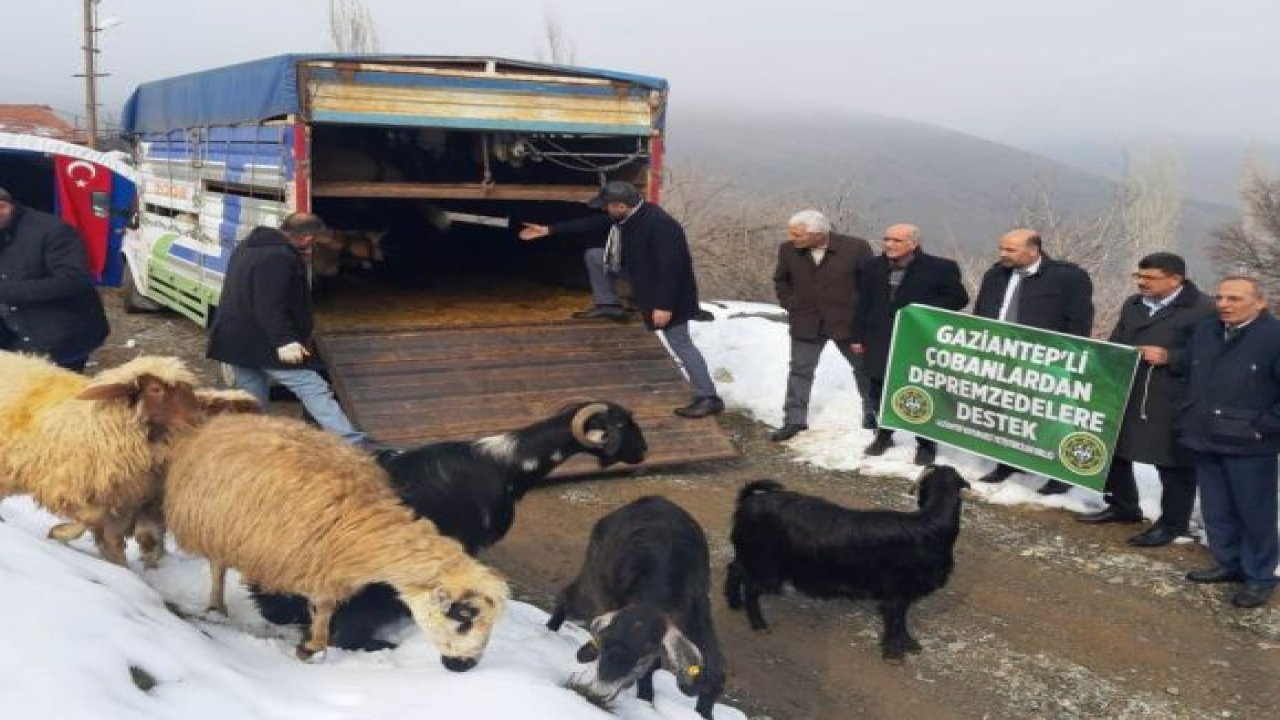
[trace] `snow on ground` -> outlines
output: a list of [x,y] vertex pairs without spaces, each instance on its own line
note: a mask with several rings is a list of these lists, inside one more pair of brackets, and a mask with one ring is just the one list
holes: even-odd
[[[66,548],[43,537],[56,520],[23,497],[0,503],[0,617],[6,623],[0,655],[0,717],[127,720],[134,718],[329,720],[464,717],[474,720],[521,718],[583,719],[612,717],[561,686],[573,675],[587,672],[573,657],[586,635],[577,628],[554,634],[542,627],[548,615],[536,607],[514,601],[494,633],[488,652],[476,669],[458,675],[443,669],[434,648],[410,623],[398,630],[399,648],[372,654],[330,649],[323,663],[305,664],[293,658],[299,631],[273,627],[260,618],[239,582],[228,582],[229,618],[204,617],[209,581],[204,560],[173,553],[154,571],[127,570],[102,562],[87,537]],[[782,311],[772,304],[709,303],[717,322],[693,324],[694,338],[706,356],[727,405],[774,427],[780,425],[790,349]],[[881,458],[863,458],[862,450],[873,434],[860,428],[861,408],[844,358],[829,348],[816,373],[808,430],[788,443],[798,461],[871,475],[910,477],[916,473],[910,436],[899,432],[896,446]],[[1020,474],[997,487],[975,483],[974,489],[987,503],[1040,505],[1080,512],[1102,507],[1099,494],[1079,488],[1047,499],[1034,492],[1043,479]],[[631,720],[696,720],[692,700],[680,694],[670,673],[659,672],[655,707],[638,701],[630,689],[615,701],[614,715]],[[973,478],[986,472],[993,463],[941,445],[939,458]],[[1144,513],[1151,519],[1158,515],[1159,484],[1152,467],[1137,468]],[[741,720],[743,714],[721,704],[714,713],[719,720]]]
[[[444,669],[432,644],[411,624],[399,631],[400,647],[371,654],[330,649],[322,663],[307,664],[292,655],[300,633],[264,623],[235,575],[228,581],[229,618],[203,617],[210,580],[204,560],[172,553],[156,571],[142,571],[134,556],[131,571],[101,561],[87,537],[67,548],[43,537],[57,519],[37,508],[29,498],[12,498],[0,504],[0,612],[5,628],[0,655],[0,718],[243,720],[356,720],[464,717],[473,720],[526,719],[587,720],[617,717],[633,720],[698,720],[693,700],[680,694],[670,673],[657,673],[655,706],[637,700],[631,688],[614,702],[614,716],[600,710],[561,686],[573,675],[587,672],[573,657],[587,633],[568,626],[558,634],[545,630],[546,612],[525,603],[512,602],[478,667],[461,674]],[[742,713],[721,704],[714,710],[717,720],[744,720]],[[145,692],[135,683],[150,677],[155,686]]]

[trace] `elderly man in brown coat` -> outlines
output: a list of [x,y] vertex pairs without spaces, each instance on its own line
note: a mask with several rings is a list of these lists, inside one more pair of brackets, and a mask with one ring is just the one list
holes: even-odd
[[788,311],[791,338],[790,369],[784,406],[784,425],[771,434],[772,441],[782,442],[807,429],[808,406],[815,370],[827,341],[831,341],[850,364],[864,409],[863,427],[873,427],[874,423],[860,357],[853,351],[850,343],[858,294],[858,279],[861,266],[874,255],[869,243],[860,238],[835,234],[828,219],[815,209],[795,213],[788,223],[788,240],[780,245],[774,280],[779,303]]

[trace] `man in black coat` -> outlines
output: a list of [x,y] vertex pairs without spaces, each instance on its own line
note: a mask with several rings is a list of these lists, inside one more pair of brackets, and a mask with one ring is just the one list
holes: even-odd
[[[911,303],[961,311],[970,299],[962,282],[959,266],[955,261],[926,254],[920,248],[920,235],[917,226],[897,223],[886,230],[883,237],[884,252],[864,265],[859,285],[859,299],[853,330],[853,350],[863,356],[863,368],[868,377],[873,401],[881,402],[894,323],[898,311]],[[918,436],[914,464],[927,466],[936,460],[936,442]],[[893,430],[879,429],[870,445],[864,449],[864,455],[881,456],[892,444]]]
[[77,372],[83,370],[90,354],[104,342],[110,330],[91,270],[83,240],[74,228],[55,216],[20,205],[5,188],[0,187],[0,350],[45,355],[60,366]]
[[790,217],[787,229],[788,239],[780,245],[773,279],[779,303],[787,311],[790,337],[790,366],[784,406],[784,424],[770,435],[773,441],[782,442],[807,429],[808,408],[815,371],[827,342],[832,342],[850,365],[864,410],[864,427],[874,426],[874,414],[869,411],[874,398],[869,393],[860,357],[853,352],[850,340],[858,299],[859,273],[863,264],[873,256],[870,244],[861,238],[835,234],[828,219],[817,210],[804,210]]
[[1277,454],[1280,450],[1280,321],[1266,311],[1267,301],[1256,278],[1228,277],[1220,283],[1214,300],[1218,316],[1198,323],[1175,370],[1189,372],[1188,400],[1177,422],[1181,442],[1194,453],[1194,460],[1209,548],[1217,563],[1216,567],[1189,572],[1186,578],[1199,583],[1243,582],[1230,601],[1237,607],[1250,608],[1265,604],[1275,589],[1280,542],[1277,536]]
[[297,212],[284,219],[280,230],[256,226],[236,248],[229,262],[208,343],[207,357],[231,365],[236,386],[254,395],[264,408],[268,404],[270,383],[274,381],[290,389],[320,426],[360,446],[372,445],[366,435],[356,430],[341,408],[326,380],[316,371],[318,364],[310,360],[313,322],[305,256],[316,236],[324,230],[324,223],[315,215]]
[[1190,454],[1175,441],[1174,421],[1186,398],[1186,377],[1173,374],[1170,368],[1179,364],[1194,326],[1214,314],[1213,301],[1187,279],[1184,259],[1172,253],[1155,253],[1142,258],[1134,275],[1139,292],[1123,302],[1117,322],[1108,340],[1138,348],[1142,355],[1129,398],[1105,488],[1106,509],[1076,517],[1088,523],[1137,522],[1142,518],[1133,470],[1133,462],[1156,465],[1162,488],[1160,517],[1150,529],[1127,540],[1130,545],[1145,547],[1162,546],[1187,533],[1197,487]]
[[551,235],[574,233],[598,233],[607,235],[606,246],[586,249],[584,256],[595,307],[574,314],[575,318],[625,320],[626,315],[614,285],[615,279],[626,278],[630,283],[635,303],[647,327],[662,334],[684,368],[695,391],[690,403],[674,411],[682,417],[699,418],[722,412],[724,405],[716,390],[704,357],[693,343],[687,323],[699,313],[698,291],[691,256],[682,226],[659,206],[644,202],[638,190],[626,181],[609,181],[587,205],[606,213],[547,226],[527,223],[519,234],[520,240],[531,241]]
[[[1093,289],[1089,275],[1072,263],[1053,260],[1043,253],[1041,237],[1036,231],[1024,228],[1009,231],[999,240],[999,261],[984,274],[974,309],[975,315],[1083,337],[1091,336],[1094,311],[1092,299]],[[996,468],[978,480],[991,483],[1001,482],[1014,473],[1015,468],[998,463]],[[1051,478],[1037,491],[1046,495],[1066,493],[1071,486]]]

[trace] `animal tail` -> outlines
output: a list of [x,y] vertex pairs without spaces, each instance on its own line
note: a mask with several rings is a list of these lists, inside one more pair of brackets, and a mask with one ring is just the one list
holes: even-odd
[[785,489],[783,485],[777,481],[769,479],[765,479],[751,482],[743,487],[738,496],[738,502],[740,503],[750,496],[755,495],[778,492]]

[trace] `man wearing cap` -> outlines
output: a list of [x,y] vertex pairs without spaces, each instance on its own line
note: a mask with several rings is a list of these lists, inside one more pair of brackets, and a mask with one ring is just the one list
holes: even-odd
[[626,315],[613,283],[616,278],[625,278],[630,282],[635,302],[647,327],[661,333],[684,367],[694,388],[694,396],[689,404],[675,410],[676,414],[688,418],[698,418],[722,412],[724,405],[717,393],[705,360],[690,338],[688,323],[699,311],[697,288],[690,254],[682,225],[658,206],[644,201],[638,190],[627,181],[609,181],[587,205],[605,211],[606,215],[590,216],[549,226],[526,223],[519,234],[520,240],[529,241],[553,235],[572,233],[606,234],[606,246],[586,249],[584,256],[595,307],[574,314],[574,318],[624,320]]
[[356,430],[341,408],[326,380],[317,372],[311,349],[313,321],[305,257],[317,235],[325,229],[320,217],[307,213],[295,213],[285,218],[280,229],[256,227],[237,246],[229,262],[208,343],[207,357],[232,366],[235,386],[255,396],[264,408],[269,401],[269,384],[274,380],[290,390],[320,426],[359,446],[373,445],[365,434]]
[[46,355],[59,366],[76,371],[82,371],[89,356],[107,337],[109,329],[104,309],[96,288],[83,241],[77,230],[56,216],[20,205],[5,188],[0,188],[0,350]]

